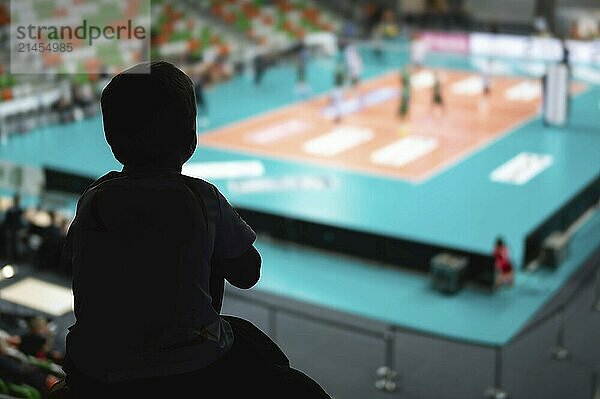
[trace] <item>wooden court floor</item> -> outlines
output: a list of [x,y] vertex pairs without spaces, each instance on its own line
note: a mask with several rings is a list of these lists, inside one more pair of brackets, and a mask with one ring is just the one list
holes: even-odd
[[[283,107],[200,135],[198,145],[311,163],[416,182],[423,181],[467,156],[496,138],[508,133],[540,113],[541,103],[541,80],[509,76],[494,76],[491,81],[491,91],[486,97],[482,93],[482,79],[479,74],[467,71],[422,69],[411,72],[411,99],[408,113],[404,118],[399,115],[401,81],[399,73],[392,73],[361,83],[355,89],[347,87],[336,107],[331,93]],[[440,79],[443,97],[443,107],[433,106],[432,85],[436,74]],[[578,85],[572,88],[580,92],[584,86]],[[334,121],[337,114],[341,115],[341,121]]]

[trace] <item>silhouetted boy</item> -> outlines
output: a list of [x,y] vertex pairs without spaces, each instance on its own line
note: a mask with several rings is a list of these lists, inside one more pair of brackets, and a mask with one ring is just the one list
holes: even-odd
[[289,367],[289,360],[272,341],[251,323],[239,318],[220,315],[224,278],[238,288],[250,288],[259,280],[261,259],[253,245],[256,236],[216,187],[205,181],[181,175],[181,167],[192,155],[196,147],[196,106],[193,83],[185,73],[168,62],[141,63],[114,77],[103,91],[101,100],[105,137],[116,159],[124,165],[122,172],[110,172],[92,184],[80,198],[76,215],[68,234],[63,258],[72,265],[75,321],[67,336],[65,364],[69,389],[80,398],[170,398],[194,396],[227,398],[266,397],[329,398],[319,385],[307,376]]

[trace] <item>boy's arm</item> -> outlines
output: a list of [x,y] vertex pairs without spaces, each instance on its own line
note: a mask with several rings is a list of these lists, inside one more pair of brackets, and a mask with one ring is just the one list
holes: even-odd
[[243,289],[249,289],[257,283],[260,277],[260,272],[262,260],[260,255],[256,248],[252,245],[248,250],[238,257],[234,258],[215,258],[214,261],[219,271],[228,282],[237,287]]
[[219,200],[220,215],[219,222],[216,227],[215,244],[212,272],[217,279],[220,275],[234,286],[244,289],[252,287],[258,280],[260,276],[261,258],[253,244],[256,238],[256,234],[251,228],[239,215],[220,192],[215,189]]
[[212,300],[212,307],[220,314],[222,306],[224,293],[224,285],[225,279],[235,287],[243,289],[249,289],[257,283],[260,277],[261,259],[260,255],[253,245],[247,252],[236,258],[213,258],[209,287]]

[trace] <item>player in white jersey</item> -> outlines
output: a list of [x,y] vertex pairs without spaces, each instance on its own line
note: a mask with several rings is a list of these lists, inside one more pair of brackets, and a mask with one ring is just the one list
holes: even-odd
[[489,97],[491,90],[492,76],[492,68],[493,64],[491,59],[487,58],[484,64],[481,69],[480,74],[482,89],[482,97],[479,103],[479,109],[482,114],[487,114],[489,107]]
[[356,93],[360,102],[360,92],[358,91],[358,87],[363,70],[363,64],[362,59],[356,46],[352,44],[348,44],[344,50],[344,54],[346,63],[346,67],[348,74],[348,78],[352,91],[356,92]]
[[411,41],[410,48],[410,58],[413,69],[418,70],[422,68],[428,51],[428,46],[426,42],[418,37],[418,35],[414,34]]

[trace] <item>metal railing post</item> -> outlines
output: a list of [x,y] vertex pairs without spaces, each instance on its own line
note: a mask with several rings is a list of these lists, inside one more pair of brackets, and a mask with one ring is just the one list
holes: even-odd
[[592,310],[598,312],[600,312],[600,268],[599,268],[596,273],[595,283],[594,290],[594,297],[592,305]]
[[592,372],[591,389],[591,399],[600,399],[600,369],[597,368],[597,369]]
[[503,376],[502,372],[503,370],[502,357],[502,346],[496,346],[494,350],[494,387],[489,388],[485,391],[484,396],[487,399],[508,399],[508,393],[501,389]]
[[376,372],[378,378],[375,383],[375,388],[388,392],[395,392],[397,388],[396,378],[397,380],[397,372],[395,369],[395,330],[391,325],[383,334],[383,339],[385,344],[384,353],[384,365],[378,368]]
[[558,314],[559,320],[559,324],[556,338],[556,342],[555,346],[552,351],[551,355],[553,359],[561,361],[566,360],[569,356],[569,352],[565,345],[564,341],[565,323],[565,308],[563,304],[560,309]]

